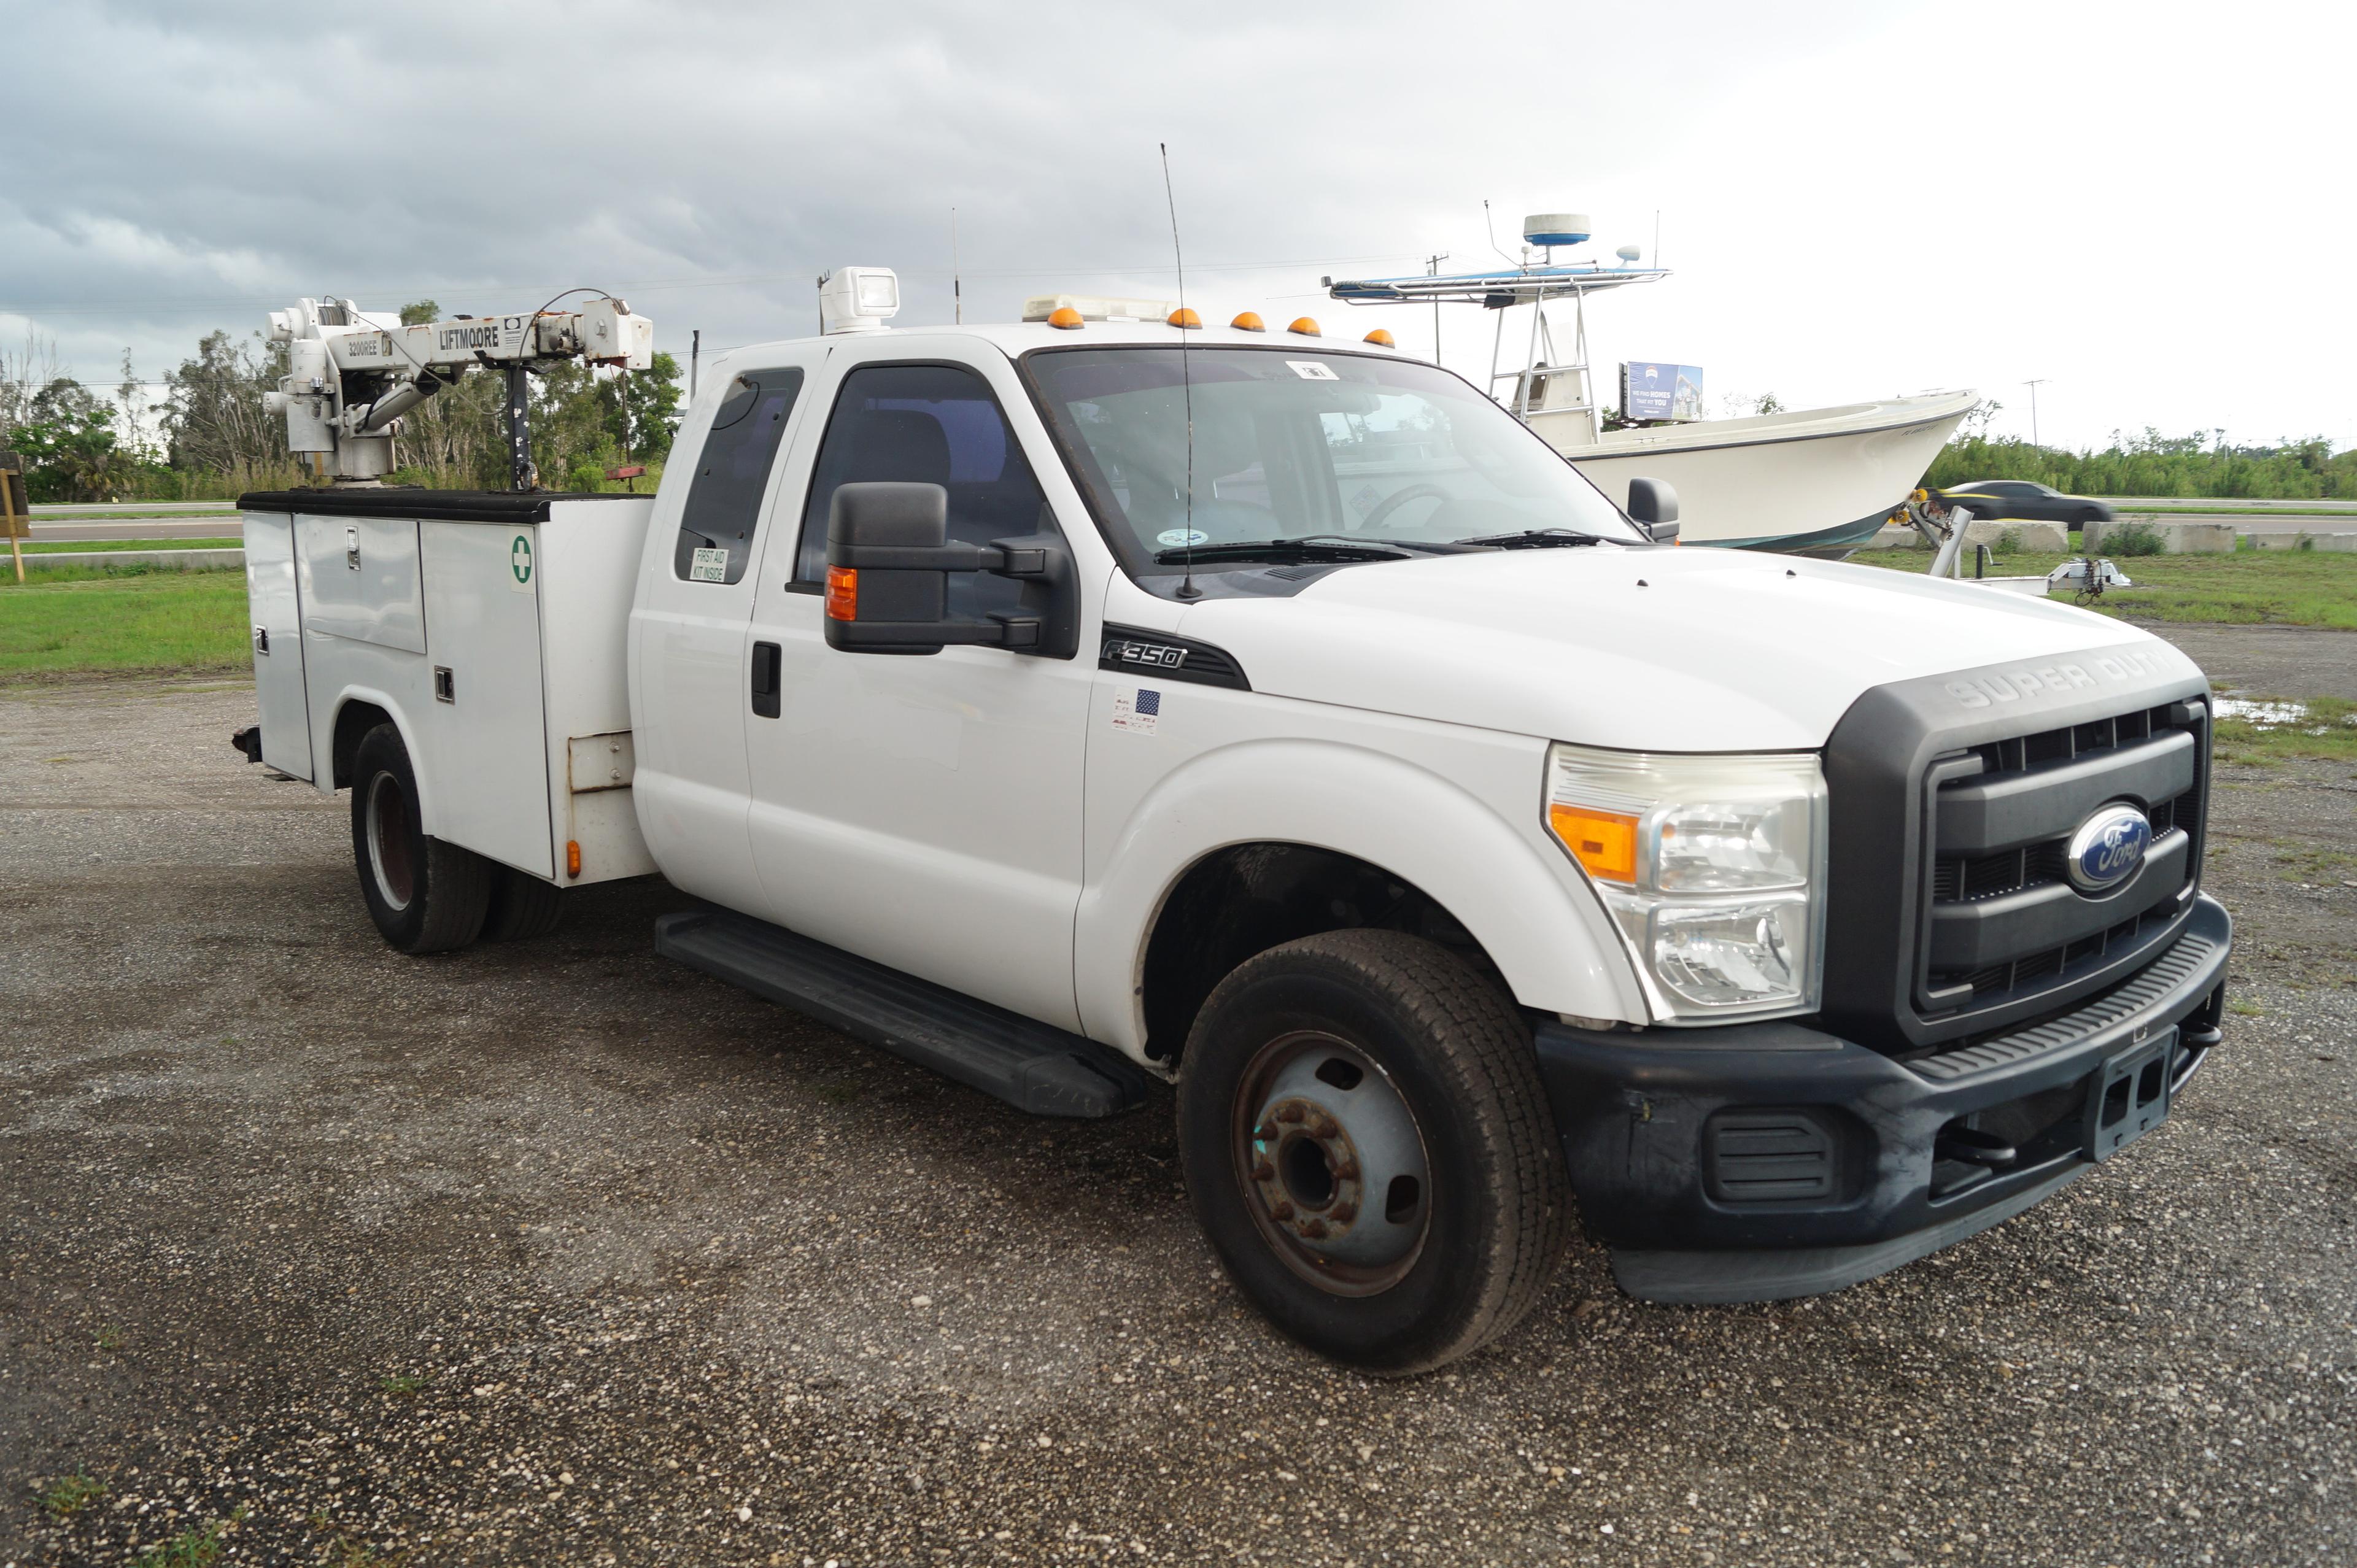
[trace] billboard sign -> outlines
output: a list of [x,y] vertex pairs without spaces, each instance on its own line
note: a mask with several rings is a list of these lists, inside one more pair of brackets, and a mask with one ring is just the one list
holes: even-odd
[[1699,421],[1706,417],[1703,400],[1704,372],[1700,367],[1661,362],[1631,361],[1620,365],[1622,417],[1633,421]]

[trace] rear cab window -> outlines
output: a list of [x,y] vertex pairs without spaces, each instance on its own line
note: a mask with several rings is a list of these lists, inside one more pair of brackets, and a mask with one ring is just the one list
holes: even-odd
[[696,471],[683,509],[674,552],[674,575],[683,581],[737,584],[749,567],[752,541],[779,446],[804,380],[801,368],[742,371],[733,378],[696,456]]

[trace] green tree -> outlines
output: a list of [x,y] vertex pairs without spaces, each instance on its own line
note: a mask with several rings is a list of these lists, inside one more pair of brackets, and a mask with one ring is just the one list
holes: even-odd
[[81,502],[113,500],[133,489],[140,476],[140,465],[117,445],[113,411],[76,382],[59,378],[42,389],[30,402],[27,418],[8,433],[8,441],[24,461],[27,499],[38,501]]

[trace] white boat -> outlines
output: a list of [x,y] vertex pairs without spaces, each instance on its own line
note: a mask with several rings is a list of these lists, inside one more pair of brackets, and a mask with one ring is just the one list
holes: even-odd
[[1527,422],[1613,499],[1625,507],[1630,478],[1642,476],[1666,480],[1678,493],[1683,542],[1795,552],[1846,552],[1867,540],[1900,508],[1978,397],[1963,391],[1741,418],[1598,432],[1590,413],[1537,410]]
[[[1492,393],[1623,507],[1631,478],[1664,479],[1678,492],[1683,542],[1804,553],[1843,553],[1861,543],[1903,506],[1943,446],[1978,401],[1976,392],[1963,390],[1761,415],[1604,430],[1587,362],[1584,299],[1593,292],[1658,281],[1667,270],[1637,266],[1634,248],[1622,248],[1619,265],[1555,263],[1552,250],[1588,240],[1585,218],[1555,213],[1525,220],[1525,263],[1480,273],[1325,282],[1332,297],[1351,304],[1437,302],[1480,305],[1498,315],[1491,372]],[[1532,308],[1523,369],[1501,371],[1508,312],[1525,304]],[[1570,352],[1559,357],[1546,306],[1567,298],[1574,307]]]

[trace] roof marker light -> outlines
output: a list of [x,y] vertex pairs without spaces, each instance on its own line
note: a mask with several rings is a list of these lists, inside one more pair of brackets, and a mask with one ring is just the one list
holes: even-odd
[[1263,319],[1257,313],[1249,310],[1239,313],[1230,324],[1232,329],[1258,332],[1265,331],[1265,325]]
[[1047,317],[1048,326],[1061,329],[1080,329],[1083,325],[1083,317],[1080,311],[1068,305],[1055,309]]
[[1167,318],[1167,324],[1178,328],[1200,328],[1202,324],[1200,315],[1191,308],[1182,306],[1172,311]]
[[1295,319],[1287,329],[1291,334],[1316,337],[1323,336],[1318,323],[1312,318],[1305,316]]
[[1379,328],[1367,334],[1364,342],[1389,349],[1396,347],[1395,338],[1386,329]]

